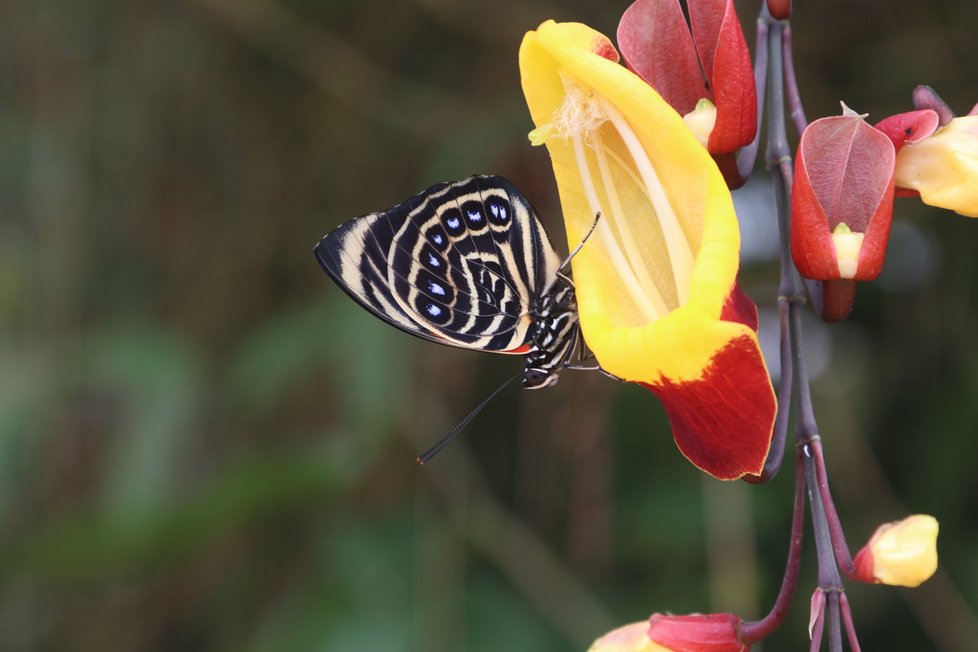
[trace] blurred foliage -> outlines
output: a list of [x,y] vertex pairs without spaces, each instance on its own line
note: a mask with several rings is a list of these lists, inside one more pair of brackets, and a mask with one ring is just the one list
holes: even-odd
[[[415,341],[365,314],[321,275],[309,251],[322,234],[350,217],[393,204],[434,182],[484,171],[505,174],[523,188],[553,233],[559,233],[558,207],[545,152],[530,149],[515,57],[522,33],[547,18],[585,21],[612,35],[624,4],[565,2],[198,0],[159,2],[38,0],[0,4],[0,399],[0,650],[365,650],[581,650],[605,628],[658,611],[741,610],[758,617],[776,593],[784,562],[791,498],[790,471],[764,488],[704,481],[675,451],[662,410],[648,393],[598,377],[565,373],[558,389],[533,395],[507,392],[481,414],[464,437],[429,467],[416,468],[412,456],[448,429],[519,364]],[[901,200],[887,274],[861,292],[853,320],[830,331],[811,324],[811,354],[821,365],[816,400],[840,508],[853,548],[881,522],[915,511],[935,512],[941,523],[942,573],[916,592],[851,586],[855,616],[865,649],[978,650],[974,610],[978,602],[978,467],[969,445],[978,425],[978,358],[974,222]],[[837,112],[838,99],[877,118],[908,108],[912,86],[930,82],[962,113],[978,99],[978,52],[973,35],[978,6],[968,0],[794,3],[798,75],[810,117]],[[776,264],[761,257],[745,270],[745,283],[764,311],[774,309]],[[805,590],[770,647],[805,647]],[[756,8],[740,3],[748,27]]]

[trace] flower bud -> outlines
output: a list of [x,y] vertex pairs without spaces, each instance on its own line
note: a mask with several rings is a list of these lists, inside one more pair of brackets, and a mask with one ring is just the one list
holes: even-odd
[[791,249],[797,267],[804,276],[818,280],[871,280],[879,274],[883,265],[892,214],[894,148],[889,138],[866,123],[861,116],[845,115],[815,120],[804,132],[799,144],[795,170],[795,187],[792,193]]
[[789,18],[791,14],[791,0],[766,0],[767,7],[772,17],[778,20],[785,20]]
[[594,642],[587,652],[669,652],[669,650],[654,642],[649,637],[649,623],[644,621],[622,626],[609,632]]
[[740,629],[741,619],[734,614],[699,614],[678,616],[655,614],[651,617],[648,636],[655,642],[674,652],[748,652],[749,646],[740,640]]
[[881,525],[854,559],[855,569],[854,578],[871,583],[880,583],[895,586],[916,587],[931,577],[937,568],[937,557],[936,542],[939,528],[937,520],[929,515],[911,515],[903,520]]
[[847,109],[844,115],[819,119],[810,124],[800,139],[795,166],[795,182],[791,199],[791,253],[802,276],[823,282],[824,296],[822,318],[829,322],[841,321],[850,313],[855,294],[855,281],[870,281],[880,273],[884,262],[892,215],[894,190],[893,172],[895,149],[888,136],[867,124],[862,117]]

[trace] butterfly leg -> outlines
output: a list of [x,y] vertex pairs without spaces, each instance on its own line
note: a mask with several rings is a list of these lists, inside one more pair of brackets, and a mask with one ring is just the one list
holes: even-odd
[[594,221],[587,232],[584,236],[581,241],[562,263],[559,268],[561,272],[567,268],[574,257],[581,249],[589,238],[595,229],[601,216],[600,212],[596,213]]
[[601,367],[593,356],[579,360],[579,362],[574,364],[567,364],[563,365],[564,369],[588,371],[597,371],[611,379],[621,382],[626,382],[625,380],[609,372]]

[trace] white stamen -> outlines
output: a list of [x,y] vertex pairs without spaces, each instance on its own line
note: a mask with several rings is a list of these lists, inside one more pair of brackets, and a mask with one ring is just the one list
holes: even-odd
[[[649,321],[656,321],[663,313],[658,312],[649,300],[647,293],[636,277],[632,268],[628,263],[619,246],[608,224],[608,220],[599,220],[597,225],[600,241],[605,247],[614,267],[621,277],[622,283],[638,308]],[[581,136],[574,136],[572,140],[578,166],[588,203],[592,213],[596,214],[603,211],[598,197],[587,161]]]
[[592,143],[602,180],[613,215],[609,222],[618,228],[621,243],[625,246],[625,252],[630,268],[644,288],[656,311],[660,316],[668,313],[669,309],[635,245],[635,239],[632,234],[613,179],[608,161],[607,151],[600,138],[595,138]]
[[602,104],[605,114],[617,130],[628,150],[643,181],[663,232],[677,289],[680,306],[688,300],[692,271],[695,260],[692,250],[666,194],[663,186],[630,125],[614,106],[597,96],[596,100]]

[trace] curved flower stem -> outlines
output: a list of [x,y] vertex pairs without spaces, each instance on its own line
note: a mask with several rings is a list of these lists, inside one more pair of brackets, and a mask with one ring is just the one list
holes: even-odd
[[832,592],[828,594],[827,613],[829,644],[829,648],[830,652],[843,652],[840,619],[840,600],[841,592]]
[[841,593],[839,598],[841,614],[851,652],[861,652],[856,633],[848,600],[845,593]]
[[[767,47],[769,59],[767,86],[768,139],[766,153],[766,163],[774,178],[781,254],[781,284],[779,290],[779,301],[782,318],[782,352],[791,365],[786,387],[784,375],[779,399],[794,394],[796,415],[795,439],[802,463],[800,469],[809,502],[818,564],[818,588],[827,600],[815,615],[811,650],[819,650],[826,623],[830,652],[842,652],[841,599],[844,591],[837,561],[837,550],[845,550],[839,562],[851,562],[837,514],[829,494],[817,422],[815,418],[804,350],[801,308],[805,301],[805,285],[791,258],[789,243],[790,221],[790,200],[793,176],[792,157],[787,138],[785,114],[785,86],[796,127],[803,131],[805,121],[795,83],[791,59],[790,34],[787,21],[770,22]],[[769,461],[764,467],[775,470],[780,461]],[[779,413],[778,425],[788,420]]]
[[804,479],[804,463],[799,449],[796,459],[796,477],[793,514],[788,554],[785,573],[779,593],[771,610],[765,617],[757,621],[746,622],[741,625],[741,639],[748,644],[752,644],[767,637],[780,627],[789,609],[796,590],[799,571],[803,539],[803,527],[805,508]]
[[833,502],[828,484],[828,478],[820,439],[814,440],[812,446],[818,487],[822,502],[825,507],[826,516],[836,561],[844,575],[851,578],[854,572],[854,565],[850,550],[847,544],[842,526]]
[[781,467],[784,456],[786,434],[789,427],[794,386],[794,369],[790,338],[784,335],[789,332],[790,312],[790,299],[783,295],[779,295],[779,319],[782,336],[780,344],[780,379],[777,403],[778,407],[771,444],[761,475],[755,479],[748,476],[744,478],[749,482],[760,484],[766,482],[777,475]]
[[[818,491],[814,458],[811,444],[804,444],[803,449],[805,464],[805,481],[811,506],[812,519],[818,564],[818,586],[825,594],[827,598],[825,609],[827,616],[829,647],[830,652],[842,652],[842,639],[840,623],[840,604],[839,597],[844,591],[839,572],[834,560],[832,543],[821,495]],[[818,650],[813,637],[813,650]],[[798,434],[802,432],[800,426]]]
[[791,111],[791,116],[799,136],[805,131],[807,123],[798,88],[793,64],[792,37],[791,29],[789,24],[785,24],[783,30],[783,56],[786,93]]
[[757,129],[753,141],[738,151],[736,156],[737,170],[742,179],[747,179],[753,170],[759,149],[762,121],[764,113],[765,89],[766,78],[768,73],[768,32],[771,19],[765,4],[762,8],[762,12],[757,21],[756,40],[756,50],[754,66],[754,79],[757,96]]

